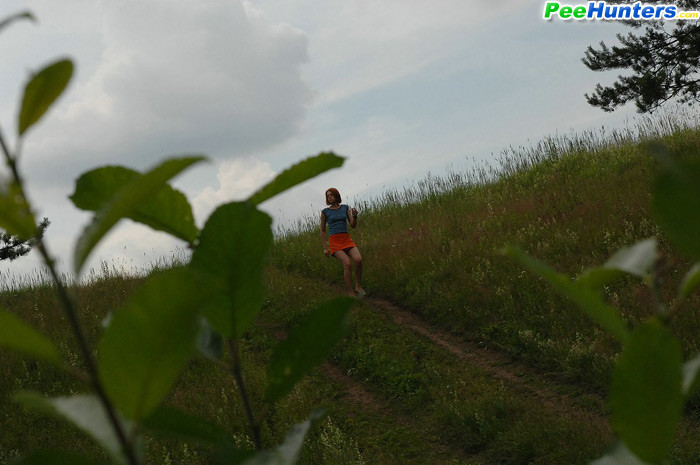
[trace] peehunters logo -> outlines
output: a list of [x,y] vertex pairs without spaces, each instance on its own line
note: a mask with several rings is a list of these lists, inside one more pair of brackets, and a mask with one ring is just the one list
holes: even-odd
[[592,1],[585,5],[564,5],[557,1],[546,2],[544,7],[543,18],[550,21],[555,15],[564,20],[574,19],[579,20],[673,20],[691,19],[696,20],[700,17],[700,12],[694,11],[680,11],[676,5],[667,5],[645,4],[638,2],[631,4],[608,4],[604,1]]

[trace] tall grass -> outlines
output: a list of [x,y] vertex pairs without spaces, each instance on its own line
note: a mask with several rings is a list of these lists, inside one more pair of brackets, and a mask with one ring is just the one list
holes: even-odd
[[[689,264],[669,248],[650,212],[650,185],[656,165],[645,144],[660,139],[671,148],[690,157],[700,156],[699,114],[686,111],[644,118],[633,129],[584,133],[580,135],[552,136],[530,147],[504,149],[495,166],[481,166],[469,172],[427,177],[412,186],[385,191],[382,195],[361,203],[360,225],[352,234],[364,257],[365,286],[375,295],[385,297],[413,310],[435,324],[474,340],[498,346],[514,356],[546,368],[563,372],[599,391],[607,385],[609,371],[620,347],[585,318],[578,309],[496,252],[506,244],[516,244],[564,272],[576,275],[588,267],[602,263],[619,248],[646,237],[658,236],[669,263],[667,280],[669,293]],[[323,260],[315,221],[277,239],[272,262],[281,268],[340,284],[340,266],[333,260]],[[623,308],[631,324],[653,311],[651,300],[640,283],[627,282],[608,289],[609,298]],[[687,354],[698,348],[692,331],[700,330],[700,320],[691,312],[684,312],[680,322]],[[688,303],[688,309],[697,304],[697,300]]]

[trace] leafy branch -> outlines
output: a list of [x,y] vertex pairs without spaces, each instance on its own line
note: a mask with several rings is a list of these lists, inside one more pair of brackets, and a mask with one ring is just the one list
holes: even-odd
[[[256,415],[244,380],[239,342],[262,306],[265,291],[263,277],[272,240],[271,219],[257,205],[325,171],[341,166],[344,158],[325,152],[293,165],[247,200],[220,205],[211,215],[201,231],[196,227],[188,198],[168,184],[171,179],[205,158],[196,154],[168,159],[143,173],[123,166],[106,166],[86,172],[77,181],[71,198],[76,207],[95,213],[77,240],[74,252],[74,272],[78,279],[91,253],[110,230],[123,219],[127,218],[184,241],[193,251],[191,263],[152,274],[121,308],[112,314],[97,345],[96,358],[77,315],[77,301],[58,274],[56,263],[43,237],[46,221],[37,225],[18,164],[21,145],[27,132],[38,123],[67,87],[74,71],[70,59],[59,59],[32,75],[25,87],[18,118],[16,148],[14,154],[0,130],[0,143],[11,178],[0,193],[0,227],[16,237],[33,237],[54,284],[57,295],[79,348],[86,374],[69,367],[52,341],[5,309],[0,309],[0,345],[51,363],[89,385],[92,392],[49,398],[34,392],[17,392],[14,399],[26,406],[73,423],[98,442],[116,464],[139,465],[143,460],[144,434],[151,433],[174,437],[186,436],[213,446],[221,464],[246,458],[249,464],[295,463],[306,433],[322,414],[313,411],[306,422],[293,427],[282,445],[265,451],[259,423],[269,407],[286,395],[309,370],[318,365],[347,330],[346,318],[353,299],[346,298],[329,301],[307,315],[274,352],[268,369],[269,383],[264,396],[265,407]],[[213,362],[211,366],[229,371],[236,381],[254,439],[255,451],[238,450],[231,435],[213,422],[161,405],[187,363],[198,351]],[[45,452],[33,451],[20,458],[17,463],[95,463],[91,458],[52,450],[48,460]],[[30,13],[21,13],[0,22],[0,30],[16,20],[34,18]],[[223,361],[224,347],[228,348],[231,363]]]
[[[609,397],[612,425],[621,441],[612,452],[594,463],[594,465],[630,465],[662,464],[671,452],[675,432],[682,418],[683,405],[700,387],[700,354],[683,362],[679,341],[671,332],[670,323],[677,315],[683,301],[700,287],[700,244],[697,239],[700,235],[700,164],[696,161],[684,160],[668,152],[664,147],[656,146],[650,150],[661,162],[662,168],[655,183],[652,202],[655,215],[665,233],[676,247],[697,262],[687,273],[680,285],[676,296],[670,304],[663,301],[659,287],[660,256],[656,239],[650,238],[620,250],[601,266],[587,270],[575,279],[558,272],[513,246],[504,249],[505,254],[520,262],[523,266],[549,283],[559,292],[573,301],[596,323],[613,335],[622,345],[622,351],[613,371]],[[619,311],[603,300],[602,291],[605,286],[622,277],[632,275],[649,287],[657,301],[656,313],[631,331]]]

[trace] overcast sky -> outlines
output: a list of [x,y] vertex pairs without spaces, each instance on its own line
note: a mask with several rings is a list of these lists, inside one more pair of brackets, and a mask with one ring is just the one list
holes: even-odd
[[[175,183],[191,200],[200,227],[217,204],[246,197],[282,170],[309,155],[329,150],[348,157],[344,167],[323,175],[263,205],[280,226],[303,216],[318,215],[326,187],[336,186],[350,203],[449,169],[467,169],[474,163],[487,162],[507,147],[532,144],[549,135],[620,126],[636,114],[631,106],[610,114],[589,106],[583,96],[598,82],[611,83],[616,75],[591,73],[580,61],[587,46],[604,40],[611,44],[623,26],[595,21],[542,20],[544,1],[310,0],[104,0],[3,0],[0,17],[31,8],[39,23],[18,22],[0,34],[0,125],[14,147],[18,101],[29,74],[58,57],[72,57],[77,69],[67,92],[45,118],[26,134],[20,166],[28,181],[30,195],[40,215],[49,217],[48,244],[66,269],[72,268],[72,250],[80,230],[89,222],[89,215],[74,208],[68,198],[80,173],[99,165],[118,164],[144,170],[171,155],[202,153],[210,159],[177,177]],[[118,268],[138,267],[177,253],[178,242],[125,220],[93,253],[90,265],[99,268],[102,261]],[[38,265],[32,256],[0,264],[1,279],[7,279],[7,272],[27,273]]]

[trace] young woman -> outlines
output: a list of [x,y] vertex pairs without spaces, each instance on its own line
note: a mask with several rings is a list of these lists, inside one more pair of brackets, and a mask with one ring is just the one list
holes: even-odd
[[[323,251],[326,257],[333,256],[343,263],[344,271],[344,278],[349,296],[364,297],[365,293],[361,285],[362,269],[362,258],[358,249],[348,233],[347,224],[349,223],[352,228],[356,228],[358,212],[355,208],[350,209],[347,205],[341,203],[341,196],[337,189],[329,188],[325,193],[327,207],[321,211],[320,236],[323,247]],[[354,289],[352,281],[352,265],[354,261],[356,283]],[[330,229],[328,242],[326,242],[326,227],[327,223]]]

